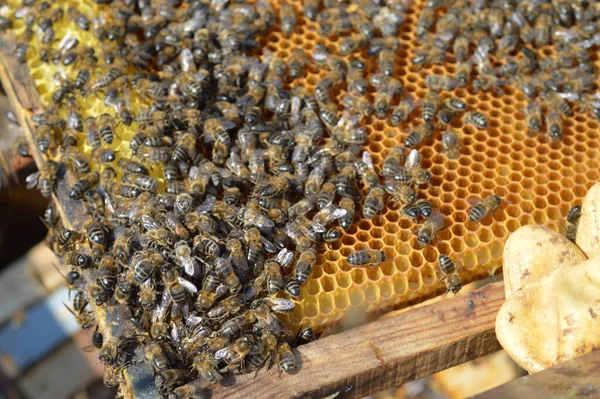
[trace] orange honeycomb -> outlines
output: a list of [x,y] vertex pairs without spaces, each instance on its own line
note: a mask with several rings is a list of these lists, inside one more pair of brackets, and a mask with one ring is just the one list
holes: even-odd
[[[293,312],[283,316],[295,330],[306,319],[317,331],[341,323],[348,314],[377,313],[421,301],[445,291],[445,283],[439,280],[437,260],[440,253],[450,255],[456,263],[464,284],[494,274],[500,269],[504,243],[510,234],[524,224],[538,223],[563,232],[563,219],[572,205],[576,204],[600,177],[599,122],[583,115],[565,119],[563,142],[553,142],[544,134],[529,136],[522,111],[526,106],[525,96],[508,85],[499,92],[474,93],[467,89],[458,89],[443,95],[457,97],[465,101],[471,110],[477,110],[488,116],[489,128],[481,131],[456,119],[451,126],[461,134],[461,156],[456,160],[450,160],[442,153],[441,130],[419,147],[423,165],[432,175],[430,184],[420,190],[420,195],[427,198],[446,215],[447,228],[439,233],[440,240],[435,246],[419,247],[412,233],[415,224],[401,216],[398,206],[388,206],[372,220],[361,219],[358,211],[355,223],[340,239],[320,254],[312,275],[304,287]],[[395,77],[403,83],[405,91],[420,99],[427,92],[423,79],[429,74],[454,75],[456,65],[448,62],[443,66],[431,66],[418,70],[410,62],[419,47],[415,34],[417,15],[427,1],[416,0],[406,14],[406,21],[398,31],[403,47],[397,52]],[[261,40],[262,45],[286,61],[294,49],[299,48],[310,54],[319,43],[337,53],[338,37],[325,37],[319,33],[319,25],[303,17],[301,0],[288,0],[297,12],[297,27],[288,38],[277,27]],[[393,127],[386,121],[373,116],[364,120],[370,134],[366,147],[379,168],[389,149],[403,143],[409,129],[422,122],[418,117],[402,127]],[[507,201],[499,210],[479,223],[469,223],[470,198],[478,198],[495,193]],[[48,101],[53,89],[51,80],[58,67],[41,63],[33,53],[28,62],[32,76],[44,101]],[[384,250],[388,260],[375,268],[351,268],[344,259],[354,251],[368,248]],[[292,83],[313,90],[325,72],[312,62],[303,76]],[[130,127],[119,126],[117,132],[122,140],[115,140],[113,147],[125,155],[129,150],[128,139],[135,128],[135,123]],[[89,96],[85,116],[114,112],[94,97]],[[99,7],[88,2],[67,1],[63,6],[76,5],[90,17]],[[90,34],[79,39],[89,45],[97,43]],[[71,25],[57,27],[57,37],[64,35]],[[375,59],[368,59],[368,73],[375,72]],[[339,101],[345,93],[337,89],[333,94]],[[599,68],[598,57],[595,53],[592,58]],[[70,77],[74,73],[72,68],[65,68]],[[274,9],[278,12],[279,4],[273,0]],[[366,56],[365,50],[352,56]],[[16,33],[23,29],[16,23]],[[12,0],[8,3],[15,7],[17,2]],[[542,51],[548,56],[551,49]],[[368,97],[372,100],[372,87]]]

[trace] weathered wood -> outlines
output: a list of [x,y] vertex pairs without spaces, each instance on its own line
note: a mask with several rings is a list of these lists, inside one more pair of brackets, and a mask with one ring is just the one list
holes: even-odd
[[582,356],[551,367],[545,370],[525,376],[475,396],[475,399],[533,398],[598,398],[600,394],[600,351],[596,350]]
[[351,329],[340,334],[329,336],[298,348],[296,353],[301,362],[301,370],[295,375],[279,374],[276,367],[260,372],[255,379],[253,374],[237,376],[235,386],[215,388],[215,397],[266,398],[319,398],[343,391],[343,397],[361,397],[420,378],[496,351],[501,348],[496,339],[494,329],[496,315],[504,300],[504,288],[502,283],[494,283],[468,294],[454,297],[406,311],[393,312],[369,324]]
[[[35,145],[34,133],[34,126],[31,117],[35,112],[43,111],[43,104],[35,86],[34,82],[26,65],[18,63],[12,54],[12,48],[11,43],[15,42],[12,32],[0,33],[0,79],[19,119],[30,147],[34,161],[39,168],[45,163],[45,156],[38,151]],[[121,305],[98,307],[91,300],[90,305],[105,341],[118,342],[123,335],[130,336],[140,333],[136,329],[131,320],[131,312],[127,306]],[[67,196],[70,185],[68,175],[59,177],[53,196],[64,226],[71,229],[80,229],[87,218],[87,213],[82,202],[73,200]],[[142,361],[124,370],[124,385],[123,390],[130,398],[155,398],[159,396],[154,384],[148,384],[154,380],[153,370],[151,366]],[[96,270],[87,270],[82,272],[82,280],[87,282],[96,280]]]

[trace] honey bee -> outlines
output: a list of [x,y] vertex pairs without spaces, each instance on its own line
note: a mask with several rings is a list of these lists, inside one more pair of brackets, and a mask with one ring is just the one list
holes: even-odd
[[55,161],[47,160],[43,165],[39,171],[27,176],[26,180],[27,182],[27,188],[30,189],[36,186],[40,191],[40,192],[45,198],[49,198],[54,191],[57,179],[57,174],[59,169],[59,165]]
[[447,286],[447,292],[451,292],[454,294],[458,293],[462,287],[462,282],[458,274],[454,263],[451,258],[446,255],[440,254],[439,259],[439,264],[445,281]]
[[430,217],[433,212],[433,207],[430,201],[423,199],[419,199],[415,201],[415,204],[418,208],[420,214],[426,219]]
[[406,157],[405,159],[404,147],[396,146],[390,150],[384,160],[382,171],[383,176],[393,176],[397,174],[400,170],[402,164],[404,164]]
[[464,62],[464,61],[459,63],[455,74],[455,78],[457,82],[457,87],[466,87],[470,80],[471,73],[472,69],[472,62],[468,61]]
[[294,373],[298,367],[297,362],[295,356],[287,342],[280,342],[277,346],[278,365],[280,369],[287,373]]
[[573,242],[575,241],[577,234],[579,220],[581,216],[581,211],[582,209],[580,205],[575,205],[568,212],[566,220],[567,220],[566,233],[567,238]]
[[342,104],[345,108],[350,110],[354,110],[363,116],[367,116],[373,114],[373,108],[371,103],[367,97],[349,94],[346,94],[342,99]]
[[435,21],[435,8],[425,7],[420,13],[417,21],[416,34],[418,39],[422,39],[424,35],[430,31]]
[[462,118],[463,122],[470,124],[480,129],[484,129],[488,127],[488,122],[487,117],[481,113],[477,111],[470,111],[466,113],[465,113]]
[[409,116],[415,108],[415,103],[413,98],[409,93],[403,97],[399,103],[394,109],[390,118],[390,122],[392,126],[396,126],[407,121]]
[[556,110],[566,117],[573,117],[573,111],[571,107],[567,101],[555,93],[550,91],[542,92],[542,98],[546,104],[547,108],[550,109]]
[[206,79],[208,74],[204,72],[193,73],[189,72],[185,72],[178,74],[175,81],[180,90],[184,95],[196,100],[201,98],[206,88],[207,84]]
[[207,396],[206,390],[203,386],[201,379],[196,379],[184,385],[179,386],[173,389],[172,393],[169,394],[169,399],[199,398],[202,398]]
[[406,148],[414,147],[418,145],[425,140],[431,138],[433,133],[434,127],[430,122],[426,122],[419,125],[405,138],[404,144]]
[[138,285],[149,279],[158,266],[164,264],[164,258],[161,254],[152,251],[147,253],[143,252],[139,252],[135,254],[131,262],[131,264],[133,271],[133,282]]
[[423,99],[423,103],[421,107],[422,116],[425,122],[429,123],[433,122],[434,118],[441,104],[441,99],[438,90],[429,90]]
[[213,358],[209,353],[202,352],[195,356],[193,360],[193,368],[198,372],[199,376],[211,384],[219,384],[223,380],[223,376],[218,372],[217,367],[217,360]]
[[85,311],[85,309],[81,309],[81,311],[76,313],[75,311],[65,304],[63,303],[66,309],[75,317],[77,322],[82,329],[87,329],[92,327],[97,323],[91,311]]
[[526,123],[529,130],[533,133],[538,133],[541,127],[542,122],[541,115],[541,111],[539,105],[537,101],[529,102],[525,111],[526,119]]
[[425,84],[429,89],[434,90],[438,92],[442,90],[450,91],[457,87],[458,83],[456,79],[443,75],[432,74],[434,75],[427,75],[425,79]]
[[365,199],[363,209],[363,216],[367,219],[373,219],[376,214],[383,210],[384,202],[384,194],[385,192],[383,188],[379,186],[377,186],[370,189]]
[[424,169],[419,167],[415,167],[409,168],[401,167],[398,171],[393,177],[399,182],[403,184],[412,185],[418,186],[429,182],[431,178],[430,172]]
[[221,278],[224,283],[229,289],[231,293],[236,294],[240,291],[241,287],[241,283],[233,268],[230,260],[225,258],[220,257],[215,260],[215,269]]
[[103,255],[106,249],[107,241],[107,235],[105,230],[103,226],[99,223],[92,220],[85,223],[83,228],[86,230],[87,238],[92,249],[92,253],[94,257],[99,258]]
[[442,230],[448,226],[444,226],[444,217],[440,212],[434,211],[426,222],[416,228],[412,231],[417,237],[417,243],[422,247],[433,243],[437,238],[437,233]]
[[374,168],[372,158],[369,152],[364,151],[360,160],[355,161],[355,164],[359,177],[361,177],[362,182],[369,191],[371,189],[379,184],[379,178]]
[[452,131],[448,131],[443,134],[442,139],[443,150],[448,158],[449,159],[457,159],[460,155],[460,141],[456,133]]
[[351,266],[376,266],[386,261],[386,256],[385,252],[378,250],[361,250],[352,253],[348,256],[347,261]]
[[302,49],[296,48],[298,49],[294,49],[287,64],[289,75],[293,78],[297,78],[301,76],[303,72],[304,68],[307,63],[307,59],[306,55]]
[[494,212],[499,207],[502,202],[502,200],[499,196],[495,195],[491,195],[480,200],[476,200],[474,205],[470,212],[469,216],[470,222],[475,222],[479,221],[483,219],[489,214]]
[[548,108],[545,115],[545,121],[547,133],[552,140],[557,141],[562,139],[563,127],[563,123],[562,119],[561,114],[554,109]]
[[505,82],[497,76],[489,74],[480,74],[477,78],[473,80],[473,88],[475,92],[482,91],[489,91],[493,89],[498,91],[500,87],[504,86]]
[[95,185],[99,182],[99,176],[98,172],[92,172],[85,175],[78,180],[76,182],[70,189],[68,194],[71,199],[79,199],[83,198],[84,194],[89,190]]

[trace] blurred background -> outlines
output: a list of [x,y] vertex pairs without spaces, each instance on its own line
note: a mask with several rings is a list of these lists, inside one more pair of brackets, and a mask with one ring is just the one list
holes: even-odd
[[[82,331],[62,303],[69,303],[69,294],[57,269],[64,273],[64,269],[43,242],[47,231],[40,219],[48,203],[36,190],[26,190],[25,178],[37,170],[30,160],[20,159],[17,165],[16,174],[9,184],[0,186],[0,398],[60,399],[65,398],[92,399],[114,398],[117,390],[107,388],[102,384],[103,366],[98,361],[96,352],[88,349],[93,329]],[[465,398],[510,381],[524,374],[502,350],[492,355],[444,371],[437,374],[373,396],[377,399],[406,398],[436,399],[449,398]],[[6,116],[11,106],[0,87],[0,147],[10,148],[13,138],[20,133],[18,128],[10,124]],[[464,287],[460,294],[467,293],[485,282]]]

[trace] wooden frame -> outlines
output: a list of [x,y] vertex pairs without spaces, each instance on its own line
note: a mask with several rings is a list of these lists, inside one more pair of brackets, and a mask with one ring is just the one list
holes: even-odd
[[[493,283],[469,294],[444,299],[432,304],[402,311],[391,312],[372,322],[319,340],[298,348],[296,352],[301,364],[300,371],[295,375],[279,374],[276,367],[260,371],[256,377],[252,374],[234,376],[235,384],[214,388],[214,397],[242,397],[246,398],[285,397],[321,397],[338,393],[345,397],[361,397],[423,377],[453,366],[498,351],[500,347],[495,337],[494,327],[496,315],[504,300],[504,288],[502,283]],[[31,115],[42,108],[41,100],[26,65],[20,64],[13,58],[10,43],[15,43],[7,33],[0,36],[0,78],[20,120],[32,149],[35,149]],[[152,367],[145,361],[127,368],[121,389],[126,397],[153,398],[158,396],[154,385]],[[130,314],[126,306],[116,305],[103,308],[92,306],[105,339],[118,338],[128,326]],[[66,227],[81,228],[84,212],[82,205],[70,199],[67,194],[68,182],[63,179],[58,184],[54,197]],[[43,155],[35,151],[33,156],[38,167],[44,163]],[[94,271],[87,271],[84,279],[95,279]]]

